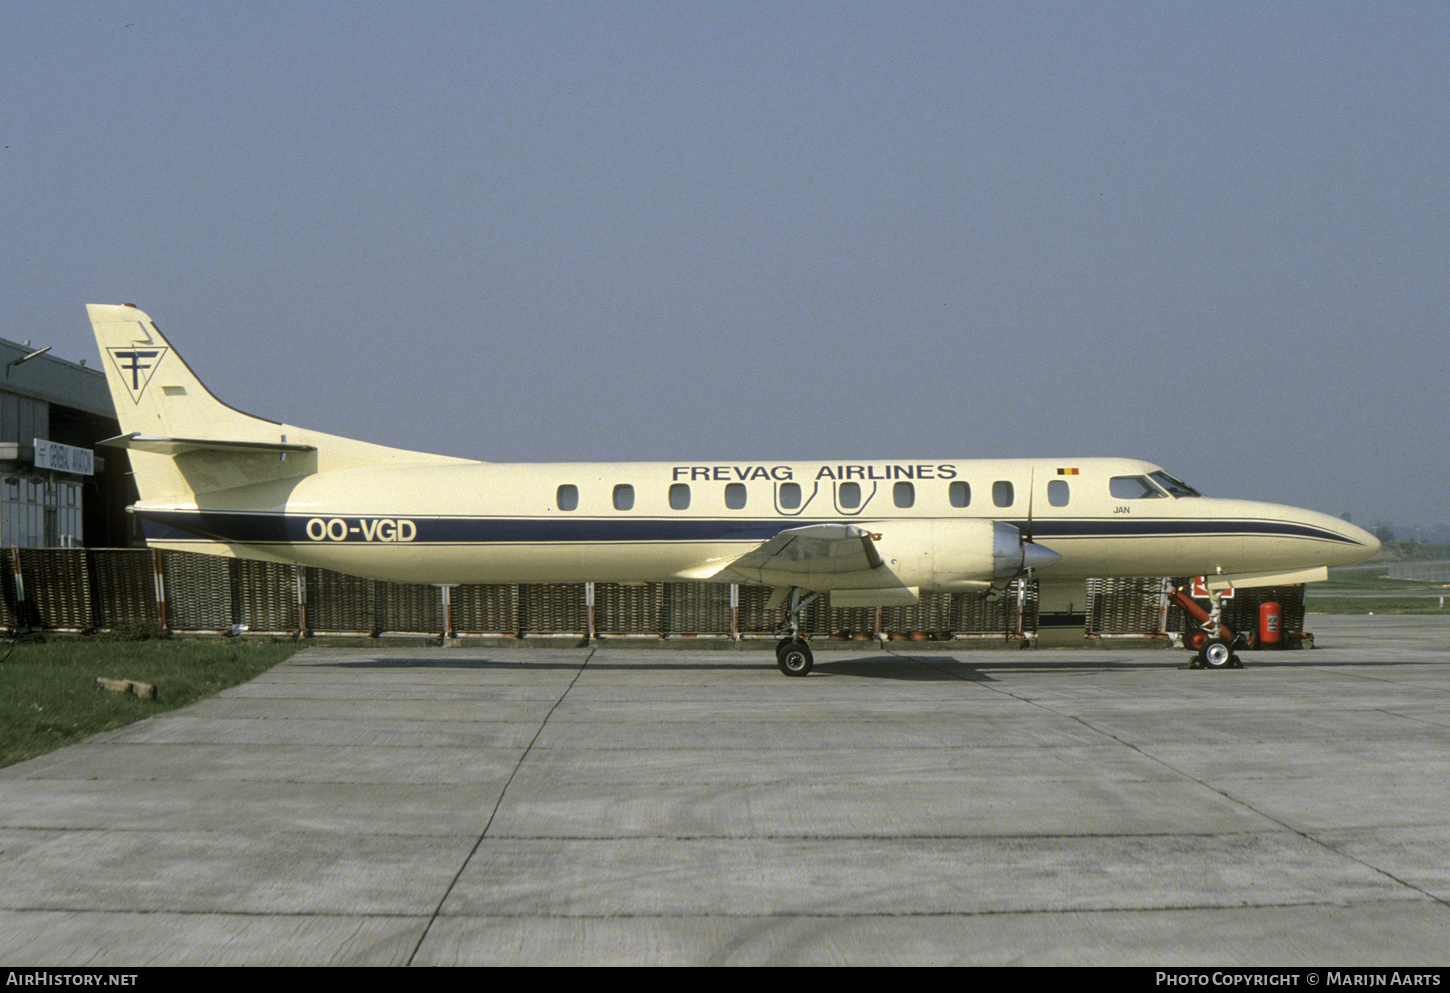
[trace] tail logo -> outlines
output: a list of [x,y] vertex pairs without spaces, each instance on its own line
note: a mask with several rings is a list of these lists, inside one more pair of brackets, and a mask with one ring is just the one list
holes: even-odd
[[169,349],[164,347],[132,348],[108,348],[107,350],[115,366],[132,397],[134,403],[139,404],[155,370],[159,365]]

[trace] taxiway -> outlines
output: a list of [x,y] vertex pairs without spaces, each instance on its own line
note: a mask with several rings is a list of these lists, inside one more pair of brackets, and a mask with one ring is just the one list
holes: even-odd
[[611,645],[581,648],[309,648],[256,680],[205,701],[0,771],[0,960],[10,965],[335,964],[1052,964],[1445,965],[1450,928],[1450,618],[1310,616],[1316,650],[1246,654],[1244,671],[1184,671],[1185,653],[1120,649],[960,651],[904,643],[881,651],[821,651],[808,679],[782,679],[770,653]]

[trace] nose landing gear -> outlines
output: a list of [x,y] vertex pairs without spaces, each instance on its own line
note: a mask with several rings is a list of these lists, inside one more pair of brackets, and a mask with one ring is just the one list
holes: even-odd
[[1219,593],[1210,593],[1211,610],[1206,611],[1181,588],[1175,587],[1169,597],[1198,622],[1198,629],[1185,631],[1184,640],[1185,647],[1197,653],[1189,668],[1226,669],[1243,667],[1234,649],[1247,643],[1246,639],[1220,622],[1222,607]]

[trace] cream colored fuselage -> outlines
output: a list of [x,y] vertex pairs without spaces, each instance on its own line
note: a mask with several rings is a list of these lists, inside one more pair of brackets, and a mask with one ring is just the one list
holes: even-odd
[[[1372,535],[1329,515],[1280,505],[1197,496],[1113,497],[1108,484],[1113,477],[1145,477],[1158,467],[1134,459],[1074,459],[525,464],[462,463],[342,469],[206,493],[203,500],[145,500],[135,508],[144,518],[190,530],[195,537],[166,536],[152,524],[152,544],[201,550],[207,539],[226,542],[233,554],[300,563],[381,579],[437,583],[710,580],[763,541],[784,530],[820,523],[853,524],[872,533],[896,583],[925,590],[980,587],[981,571],[965,561],[959,574],[921,545],[948,546],[959,532],[970,545],[984,522],[1004,522],[1061,557],[1042,578],[1277,573],[1359,561],[1379,546]],[[830,581],[798,584],[830,588]]]

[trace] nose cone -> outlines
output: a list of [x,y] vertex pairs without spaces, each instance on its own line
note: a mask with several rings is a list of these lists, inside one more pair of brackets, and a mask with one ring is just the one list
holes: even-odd
[[[1355,564],[1371,557],[1380,550],[1380,543],[1373,535],[1337,517],[1316,511],[1279,504],[1204,498],[1201,518],[1218,530],[1218,539],[1203,541],[1192,554],[1169,564],[1174,567],[1162,572],[1148,571],[1148,575],[1192,575],[1196,572],[1174,571],[1196,558],[1193,568],[1206,561],[1209,572],[1217,571],[1227,575],[1276,574]],[[1208,552],[1208,560],[1197,556],[1197,551]]]
[[1370,558],[1380,551],[1381,543],[1374,535],[1340,518],[1328,514],[1296,508],[1278,508],[1283,512],[1281,519],[1288,521],[1301,537],[1311,539],[1318,561],[1312,564],[1331,566],[1354,564]]
[[1343,520],[1325,515],[1326,529],[1335,531],[1341,541],[1345,543],[1342,554],[1347,557],[1333,564],[1350,564],[1371,558],[1382,549],[1381,542],[1372,534]]

